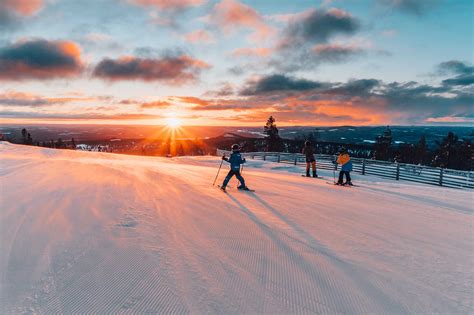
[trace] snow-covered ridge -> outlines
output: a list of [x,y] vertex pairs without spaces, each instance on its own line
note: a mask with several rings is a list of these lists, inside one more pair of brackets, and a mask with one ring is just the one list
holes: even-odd
[[[301,178],[301,168],[260,161],[250,161],[243,173],[249,186],[256,189],[256,193],[241,192],[231,188],[226,195],[211,185],[221,160],[213,157],[156,158],[49,149],[0,143],[0,189],[1,313],[138,313],[276,313],[285,314],[310,313],[473,313],[474,275],[473,194],[469,191],[380,180],[369,177],[353,178],[361,187],[345,188],[327,185],[324,180]],[[332,182],[332,172],[321,172],[325,178]],[[219,181],[223,179],[226,169],[222,169]]]

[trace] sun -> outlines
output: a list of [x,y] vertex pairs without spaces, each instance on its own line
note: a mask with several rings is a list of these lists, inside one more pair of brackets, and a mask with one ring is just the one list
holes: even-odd
[[177,128],[181,126],[181,120],[179,118],[173,117],[169,117],[167,118],[166,119],[166,124],[169,128],[173,128],[173,129]]

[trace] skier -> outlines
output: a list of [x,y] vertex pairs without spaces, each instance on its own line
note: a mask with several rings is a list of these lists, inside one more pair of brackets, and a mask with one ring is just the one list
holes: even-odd
[[[353,186],[352,182],[351,181],[350,173],[352,170],[352,163],[346,149],[342,148],[338,157],[336,161],[336,164],[340,164],[341,166],[341,170],[339,174],[339,178],[337,183],[335,184],[340,185],[346,185]],[[343,183],[343,178],[345,174],[346,178],[346,182]]]
[[310,178],[310,164],[312,169],[312,174],[314,178],[318,177],[316,170],[316,163],[315,159],[314,154],[315,149],[314,148],[309,140],[305,141],[304,146],[302,150],[302,152],[305,156],[306,160],[306,176]]
[[234,174],[241,184],[238,187],[238,189],[243,190],[250,190],[245,184],[245,179],[241,176],[240,172],[240,168],[241,164],[245,163],[246,159],[241,156],[240,152],[240,148],[238,144],[234,144],[231,148],[232,148],[232,152],[229,158],[225,157],[225,153],[222,157],[222,159],[230,164],[230,170],[225,178],[221,187],[221,190],[225,191],[227,185]]

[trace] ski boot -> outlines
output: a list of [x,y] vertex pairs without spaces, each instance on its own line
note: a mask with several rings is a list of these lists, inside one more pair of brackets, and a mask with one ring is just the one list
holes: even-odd
[[243,186],[241,185],[236,188],[239,190],[243,190],[247,191],[250,189],[246,186]]
[[318,176],[316,172],[317,171],[314,171],[312,172],[313,178],[317,178]]
[[226,192],[226,187],[225,186],[221,186],[220,189],[224,192]]
[[306,172],[306,177],[310,177],[310,173],[308,169]]
[[353,185],[351,181],[348,181],[343,184],[345,185],[350,186],[354,186]]

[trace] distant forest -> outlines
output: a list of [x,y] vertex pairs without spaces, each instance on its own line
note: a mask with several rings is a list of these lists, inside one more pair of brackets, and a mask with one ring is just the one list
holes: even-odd
[[392,131],[388,125],[382,134],[376,136],[372,143],[360,144],[321,141],[320,133],[316,131],[299,134],[291,139],[281,137],[275,120],[271,115],[262,129],[263,137],[251,137],[229,132],[219,136],[205,139],[200,138],[180,140],[170,138],[164,139],[114,139],[81,141],[81,144],[76,144],[75,138],[44,141],[35,141],[34,136],[25,128],[21,129],[21,138],[8,138],[0,134],[0,139],[22,144],[61,149],[70,149],[153,156],[215,155],[217,148],[225,149],[236,143],[240,145],[243,152],[276,152],[299,153],[307,139],[313,144],[318,154],[326,154],[335,155],[343,148],[347,149],[350,155],[354,157],[413,164],[472,171],[474,164],[474,158],[471,139],[459,138],[454,132],[449,132],[436,143],[436,147],[428,147],[425,135],[421,135],[417,143],[402,143],[393,138]]

